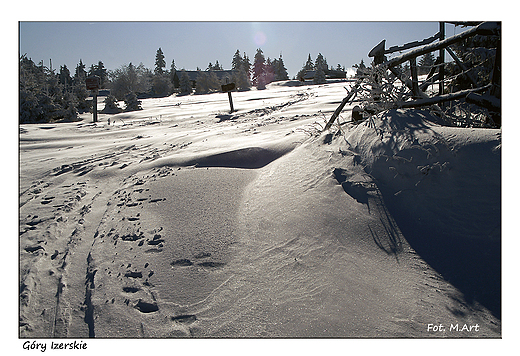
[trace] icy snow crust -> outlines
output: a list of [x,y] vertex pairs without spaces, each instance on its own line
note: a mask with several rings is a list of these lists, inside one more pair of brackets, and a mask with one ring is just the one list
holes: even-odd
[[[267,90],[232,93],[236,112],[229,113],[227,94],[194,95],[142,100],[143,111],[99,116],[100,122],[93,124],[88,114],[81,123],[20,126],[20,337],[146,337],[501,337],[500,306],[500,178],[501,130],[446,128],[433,124],[434,118],[426,111],[392,110],[355,126],[348,124],[319,135],[319,131],[346,94],[343,83],[314,86],[294,86],[270,85]],[[478,331],[449,331],[449,325],[479,325]],[[433,333],[427,325],[446,325],[448,330]],[[351,118],[348,106],[339,118],[342,123]]]

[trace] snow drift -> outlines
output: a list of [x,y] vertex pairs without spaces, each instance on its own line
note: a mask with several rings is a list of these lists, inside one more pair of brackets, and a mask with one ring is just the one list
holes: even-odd
[[[97,124],[21,125],[20,132],[20,337],[146,337],[501,337],[500,238],[500,184],[501,130],[446,128],[433,123],[434,118],[427,111],[391,110],[356,125],[349,123],[319,135],[322,121],[331,115],[345,94],[342,83],[314,86],[268,86],[267,90],[232,93],[237,111],[228,115],[227,94],[195,95],[143,100],[142,111],[100,116]],[[430,332],[428,324],[479,324],[479,332]],[[348,120],[351,108],[346,107],[340,120]]]

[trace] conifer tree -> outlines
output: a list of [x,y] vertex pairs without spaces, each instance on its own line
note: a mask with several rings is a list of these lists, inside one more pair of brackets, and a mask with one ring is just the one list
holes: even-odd
[[78,65],[76,67],[74,77],[75,82],[81,82],[83,83],[85,79],[87,74],[85,70],[85,65],[83,64],[81,58],[80,61]]
[[102,113],[110,114],[114,114],[122,112],[122,109],[118,106],[116,98],[113,95],[109,95],[105,98],[104,102],[105,106],[101,112]]
[[174,88],[175,87],[176,87],[175,81],[176,67],[174,60],[172,60],[172,62],[170,66],[170,70],[169,74],[170,76],[170,80]]
[[419,69],[419,74],[427,74],[433,65],[435,61],[435,58],[432,52],[431,52],[424,54],[421,58],[418,63]]
[[217,76],[215,72],[213,71],[211,71],[208,76],[208,88],[210,92],[213,91],[217,91],[221,90],[221,85]]
[[61,84],[67,87],[68,85],[69,87],[72,83],[72,79],[70,75],[70,71],[68,69],[66,65],[62,66],[60,66],[59,79],[60,84]]
[[105,86],[108,76],[107,70],[104,66],[104,65],[102,61],[98,61],[98,63],[95,67],[95,75],[99,76],[100,80],[100,86],[101,88],[105,88]]
[[191,82],[188,75],[185,70],[183,70],[181,71],[180,80],[180,93],[183,94],[188,94],[192,93],[192,89]]
[[328,65],[326,60],[321,53],[319,53],[316,59],[315,64],[315,69],[318,70],[321,66],[321,68],[323,71],[327,71],[328,69]]
[[314,84],[322,84],[326,83],[326,78],[325,73],[322,66],[317,66],[317,69],[314,76],[313,81]]
[[248,81],[250,82],[251,80],[251,63],[246,53],[244,51],[244,54],[242,58],[242,63],[244,70],[245,74],[246,73]]
[[311,58],[311,57],[310,53],[309,53],[307,61],[304,66],[304,70],[309,71],[314,70],[315,67]]
[[287,80],[290,78],[289,77],[282,58],[282,54],[280,54],[280,56],[278,60],[276,60],[275,73],[275,80]]
[[242,68],[243,64],[243,60],[238,49],[237,50],[234,55],[232,61],[231,69],[239,71]]
[[125,97],[125,106],[126,104],[125,110],[126,112],[133,111],[142,110],[141,103],[141,101],[139,100],[134,92],[129,92]]
[[162,75],[164,73],[164,69],[166,66],[165,58],[161,48],[159,48],[156,53],[155,59],[155,63],[154,74],[158,75]]
[[208,77],[207,73],[200,70],[198,70],[198,72],[196,82],[195,93],[198,94],[205,94],[209,92],[208,81]]
[[253,71],[253,85],[258,87],[256,88],[260,89],[264,89],[265,87],[265,77],[264,79],[265,71],[265,58],[263,54],[263,51],[259,48],[256,53],[254,58]]

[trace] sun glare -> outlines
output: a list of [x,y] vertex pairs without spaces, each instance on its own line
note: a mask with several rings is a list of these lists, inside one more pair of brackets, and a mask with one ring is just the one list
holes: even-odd
[[261,31],[257,31],[254,36],[254,41],[257,46],[261,46],[265,44],[267,40],[266,34]]

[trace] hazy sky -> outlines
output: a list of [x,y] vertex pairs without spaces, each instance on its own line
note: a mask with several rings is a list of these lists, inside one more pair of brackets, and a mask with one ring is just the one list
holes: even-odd
[[[160,47],[164,53],[168,69],[173,58],[178,69],[194,70],[198,67],[205,70],[210,62],[214,64],[216,60],[226,69],[230,69],[232,58],[237,49],[248,54],[252,63],[257,49],[261,48],[265,57],[276,58],[281,54],[291,79],[300,70],[310,53],[314,61],[319,52],[325,56],[329,65],[336,67],[338,63],[348,68],[362,59],[369,64],[368,51],[385,38],[388,47],[426,38],[439,31],[439,22],[60,22],[20,22],[19,24],[19,55],[25,54],[36,63],[42,60],[47,67],[51,58],[53,68],[59,70],[60,66],[66,64],[72,74],[80,58],[87,67],[101,60],[107,69],[112,70],[130,62],[136,65],[142,63],[153,71],[156,51]],[[446,25],[447,36],[462,30],[451,25]]]

